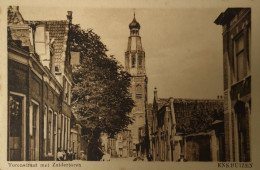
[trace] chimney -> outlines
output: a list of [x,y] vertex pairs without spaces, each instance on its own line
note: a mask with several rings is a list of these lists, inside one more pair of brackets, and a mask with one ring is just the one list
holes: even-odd
[[67,11],[67,19],[71,25],[72,22],[72,11]]
[[157,88],[155,86],[154,91],[154,98],[157,102],[158,101]]

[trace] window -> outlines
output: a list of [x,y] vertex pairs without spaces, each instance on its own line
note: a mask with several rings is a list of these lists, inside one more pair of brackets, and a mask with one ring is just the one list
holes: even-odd
[[245,37],[242,33],[237,39],[236,38],[234,43],[235,55],[235,61],[234,59],[235,65],[234,64],[235,69],[235,77],[236,81],[239,81],[246,77],[248,74],[248,63],[247,58],[245,54]]
[[68,92],[67,90],[68,98],[68,103],[70,106],[70,102],[71,95],[70,91],[71,93],[71,88],[69,82],[68,84]]
[[125,59],[125,64],[126,68],[129,68],[129,56],[127,55]]
[[37,139],[38,133],[38,120],[39,106],[36,104],[32,102],[31,106],[30,106],[29,123],[29,159],[30,161],[34,161],[38,159],[37,152],[36,150],[38,146],[38,137]]
[[60,72],[59,66],[55,66],[55,72]]
[[16,95],[10,95],[9,100],[9,119],[8,126],[9,124],[8,139],[8,160],[11,161],[21,161],[22,159],[22,121],[23,111],[25,108],[23,110],[23,103],[24,98]]
[[60,68],[59,64],[58,66],[57,64],[55,67],[55,75],[61,75]]
[[136,94],[136,98],[139,99],[141,99],[142,98],[142,94]]
[[67,148],[67,144],[68,134],[67,136],[68,131],[67,133],[68,128],[68,124],[67,120],[68,120],[66,116],[64,118],[64,147],[65,151]]
[[64,99],[69,105],[71,100],[71,98],[70,100],[71,96],[71,87],[68,81],[65,79],[64,88],[64,93],[65,97],[64,95]]
[[68,84],[65,78],[64,85],[64,101],[68,102],[66,101],[68,101],[68,96],[67,92]]
[[138,56],[138,66],[141,67],[142,67],[142,56]]
[[44,148],[44,154],[47,155],[47,117],[48,111],[47,106],[45,106],[44,115],[44,146],[43,144]]
[[67,137],[68,135],[67,140],[68,149],[70,149],[70,118],[67,118],[68,125],[67,130]]
[[136,87],[136,98],[138,99],[142,98],[142,87],[139,83]]
[[132,55],[132,68],[135,68],[136,60],[136,59],[135,55]]
[[55,154],[57,148],[56,148],[55,144],[57,143],[57,113],[55,112],[53,116],[53,148],[55,148],[54,151]]
[[47,145],[48,155],[52,155],[53,153],[53,111],[51,110],[49,110],[48,117],[48,126],[47,133],[48,131],[47,136]]
[[61,125],[62,123],[61,128],[61,148],[63,151],[64,147],[64,115],[62,115]]

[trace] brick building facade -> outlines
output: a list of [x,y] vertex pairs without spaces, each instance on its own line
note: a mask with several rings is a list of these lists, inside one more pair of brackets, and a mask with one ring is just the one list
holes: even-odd
[[251,161],[250,127],[251,105],[251,34],[251,8],[228,8],[225,12],[221,13],[215,21],[215,24],[223,26],[223,56],[224,88],[224,113],[225,135],[225,141],[226,161]]
[[[7,160],[12,161],[56,160],[58,148],[62,150],[69,150],[70,146],[70,126],[71,110],[70,106],[71,88],[71,80],[70,50],[67,44],[69,27],[71,23],[72,13],[68,11],[67,20],[61,21],[28,21],[24,20],[17,6],[8,7],[8,103],[9,107],[8,112],[8,143]],[[57,70],[58,66],[61,70]]]

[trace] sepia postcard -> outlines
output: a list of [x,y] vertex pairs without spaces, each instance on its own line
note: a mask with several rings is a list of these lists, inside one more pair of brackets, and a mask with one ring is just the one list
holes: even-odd
[[259,3],[255,1],[212,0],[207,2],[202,0],[188,1],[175,0],[169,1],[98,1],[82,0],[34,1],[30,0],[20,1],[13,0],[8,2],[1,1],[0,14],[1,35],[0,84],[1,107],[0,127],[0,170],[11,169],[62,169],[111,169],[116,170],[151,169],[259,169],[259,139],[258,135],[259,105],[259,56]]

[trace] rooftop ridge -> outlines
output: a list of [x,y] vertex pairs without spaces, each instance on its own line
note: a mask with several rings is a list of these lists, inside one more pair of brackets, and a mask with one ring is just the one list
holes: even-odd
[[184,100],[197,101],[220,101],[225,99],[220,99],[206,98],[202,98],[198,99],[194,98],[177,98],[169,97],[175,100]]
[[25,20],[23,21],[30,22],[34,21],[37,22],[53,22],[51,21],[60,22],[69,22],[66,20]]

